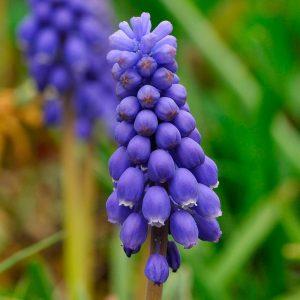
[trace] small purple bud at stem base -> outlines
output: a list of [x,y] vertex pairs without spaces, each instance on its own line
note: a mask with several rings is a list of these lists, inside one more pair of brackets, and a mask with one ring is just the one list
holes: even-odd
[[[168,224],[166,224],[166,225],[160,228],[154,227],[151,228],[150,239],[150,255],[156,253],[159,245],[159,252],[161,255],[166,256],[167,249],[167,245],[168,239],[167,241],[168,233]],[[146,292],[146,300],[151,300],[155,299],[156,300],[161,299],[162,295],[162,293],[163,285],[158,285],[149,280],[148,280]]]

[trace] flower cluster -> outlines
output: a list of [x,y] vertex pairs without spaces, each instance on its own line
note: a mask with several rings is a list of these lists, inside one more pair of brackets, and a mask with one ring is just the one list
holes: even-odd
[[[112,73],[116,82],[116,94],[121,100],[116,110],[118,123],[115,129],[115,138],[119,146],[109,160],[109,170],[114,183],[114,190],[107,201],[106,207],[109,221],[121,225],[120,237],[122,241],[125,253],[129,256],[138,251],[147,238],[148,225],[158,227],[168,226],[168,231],[175,241],[185,248],[192,248],[199,240],[217,242],[222,232],[216,219],[221,215],[220,200],[213,190],[218,184],[218,172],[216,164],[205,154],[200,145],[201,137],[186,100],[187,92],[176,73],[177,65],[175,58],[177,45],[175,37],[171,35],[172,27],[171,22],[163,21],[151,32],[150,14],[144,13],[139,17],[134,17],[130,20],[131,26],[126,22],[121,22],[118,31],[110,36],[110,42],[112,49],[107,56],[108,61],[113,64]],[[174,241],[168,241],[166,257],[158,253],[150,255],[145,268],[145,273],[149,280],[157,284],[165,282],[169,274],[169,266],[174,272],[180,267],[180,254]]]
[[19,29],[18,36],[19,42],[28,62],[29,70],[39,91],[44,93],[46,100],[44,104],[44,118],[46,125],[58,125],[63,117],[62,102],[66,95],[71,99],[76,116],[76,132],[79,137],[86,139],[91,136],[94,124],[100,118],[105,119],[107,125],[111,125],[117,101],[113,91],[113,84],[109,77],[110,69],[106,60],[107,46],[106,41],[111,29],[109,17],[109,11],[105,0],[98,1],[64,0],[29,0],[31,14],[25,18]]

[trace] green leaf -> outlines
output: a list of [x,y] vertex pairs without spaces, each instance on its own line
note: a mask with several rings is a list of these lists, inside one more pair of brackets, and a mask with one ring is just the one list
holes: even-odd
[[249,72],[246,67],[236,54],[227,47],[225,43],[221,40],[216,32],[209,22],[192,2],[188,0],[178,0],[174,1],[170,0],[160,0],[174,16],[193,42],[197,48],[214,69],[227,84],[238,96],[245,108],[253,112],[254,112],[259,105],[261,100],[261,88],[253,76]]
[[277,145],[283,153],[289,160],[294,167],[300,172],[300,157],[299,153],[300,149],[300,134],[296,131],[283,114],[278,114],[274,119],[273,123],[271,127],[271,133],[274,140]]
[[250,258],[268,235],[280,219],[284,210],[297,196],[299,192],[299,182],[289,181],[285,181],[268,196],[264,199],[261,199],[253,210],[244,220],[242,224],[236,226],[236,230],[227,242],[227,246],[214,261],[216,262],[210,269],[210,279],[207,280],[211,290],[217,289],[222,290],[231,282],[236,274],[240,271],[242,267]]
[[49,237],[46,238],[28,247],[17,252],[6,259],[4,261],[0,262],[0,273],[1,273],[12,267],[16,264],[22,261],[43,250],[53,245],[62,240],[64,235],[63,232],[58,232]]

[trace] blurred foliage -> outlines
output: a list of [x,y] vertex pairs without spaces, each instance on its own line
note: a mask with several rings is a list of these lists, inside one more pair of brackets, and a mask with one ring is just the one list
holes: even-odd
[[[299,202],[300,174],[300,1],[284,0],[215,0],[211,1],[189,0],[129,1],[113,0],[116,22],[147,11],[151,13],[154,25],[166,18],[173,23],[179,46],[178,50],[179,76],[189,92],[189,103],[203,136],[203,145],[209,155],[216,159],[220,172],[220,186],[218,192],[222,200],[223,216],[220,220],[224,236],[218,244],[203,243],[189,251],[183,250],[183,266],[176,275],[172,273],[164,289],[164,299],[210,299],[214,300],[239,299],[274,299],[279,300],[300,299],[300,206]],[[42,129],[39,102],[27,78],[15,41],[16,26],[26,11],[25,0],[1,1],[0,14],[2,23],[0,38],[3,51],[0,62],[0,262],[20,249],[24,249],[61,228],[58,155],[59,136]],[[143,262],[147,254],[147,250],[128,260],[122,252],[117,233],[105,221],[105,198],[110,191],[111,185],[106,166],[109,156],[115,147],[111,140],[102,136],[99,128],[98,161],[95,170],[98,186],[97,235],[96,246],[98,253],[94,284],[97,288],[97,299],[131,299],[142,299],[145,280],[142,274]],[[58,244],[39,254],[34,254],[34,261],[28,257],[0,275],[0,295],[6,299],[64,299],[61,264],[61,248]]]

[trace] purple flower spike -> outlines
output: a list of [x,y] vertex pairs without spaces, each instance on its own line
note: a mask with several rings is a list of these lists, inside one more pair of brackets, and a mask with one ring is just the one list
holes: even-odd
[[178,115],[179,111],[179,109],[175,102],[170,98],[166,97],[161,97],[163,98],[160,98],[155,108],[155,112],[160,120],[163,121],[171,121]]
[[180,108],[182,106],[186,103],[187,94],[186,90],[184,86],[180,84],[173,84],[166,92],[165,90],[164,96],[172,98]]
[[106,208],[108,219],[109,222],[115,224],[122,224],[129,215],[132,212],[130,208],[122,205],[119,205],[119,202],[117,197],[117,193],[115,190],[109,197],[106,203]]
[[178,168],[175,172],[175,174],[169,185],[169,191],[171,196],[175,203],[176,203],[185,209],[186,208],[192,207],[196,205],[198,196],[198,185],[196,180],[192,173],[188,170],[184,168]]
[[153,282],[157,285],[160,285],[164,283],[167,279],[169,275],[169,267],[166,259],[163,255],[157,254],[151,254],[146,264],[144,272],[146,276],[149,280]]
[[155,113],[151,110],[145,110],[147,109],[140,111],[136,117],[134,124],[134,128],[137,133],[143,136],[149,136],[153,135],[156,130],[158,126],[158,120]]
[[124,120],[130,122],[132,122],[133,121],[140,110],[141,108],[138,99],[135,97],[131,96],[123,99],[119,105],[118,105],[116,110],[120,119],[120,120]]
[[127,152],[130,159],[134,164],[142,164],[147,162],[149,158],[151,150],[151,143],[149,139],[149,138],[144,137],[137,135],[131,139],[127,147]]
[[[182,244],[187,249],[197,244],[199,239],[215,241],[220,234],[218,225],[214,218],[221,215],[220,202],[217,195],[206,184],[211,182],[214,177],[211,173],[212,165],[205,155],[200,145],[201,136],[196,126],[196,122],[186,101],[187,95],[185,87],[180,83],[180,79],[176,73],[178,65],[175,59],[177,44],[176,38],[170,34],[172,30],[172,24],[166,21],[162,22],[151,32],[150,14],[144,13],[139,17],[131,18],[130,25],[126,22],[121,22],[119,26],[120,30],[111,36],[112,49],[107,56],[108,61],[112,64],[112,73],[116,83],[116,94],[119,98],[123,99],[117,109],[117,120],[122,122],[118,126],[116,139],[119,144],[127,147],[126,152],[131,163],[135,168],[129,167],[115,184],[119,203],[134,208],[123,224],[121,231],[121,238],[123,242],[123,249],[128,257],[139,251],[143,239],[135,240],[141,236],[139,227],[142,220],[156,228],[157,239],[151,240],[155,243],[154,252],[148,259],[145,269],[145,275],[156,284],[162,284],[167,280],[169,273],[169,267],[175,272],[180,268],[181,258],[175,242]],[[161,229],[168,231],[173,237],[175,241],[168,242],[166,258],[159,253]],[[133,243],[125,243],[124,232],[128,221],[130,234],[134,231]],[[131,174],[127,176],[127,172],[132,173],[134,169],[138,174],[137,178]],[[139,219],[135,223],[130,220],[132,215],[134,220]],[[122,123],[127,124],[126,128],[122,129]]]
[[189,135],[188,137],[194,140],[196,143],[200,144],[202,139],[202,137],[198,129],[196,127]]
[[181,141],[181,137],[180,133],[176,127],[172,124],[167,122],[165,123],[161,123],[158,127],[156,133],[156,141],[157,147],[162,149],[169,150],[173,149],[174,148],[178,145],[179,145]]
[[211,242],[218,242],[222,234],[222,232],[218,223],[216,219],[206,219],[196,215],[194,218],[196,222],[198,230],[198,236],[200,240]]
[[113,154],[110,158],[108,163],[109,167],[109,171],[110,175],[113,179],[117,181],[126,169],[130,167],[131,165],[127,152],[125,147],[119,147]]
[[183,137],[187,136],[194,130],[196,126],[196,122],[192,115],[189,113],[183,110],[180,110],[178,114],[175,118],[174,117],[173,123],[178,129]]
[[142,107],[147,108],[153,108],[158,100],[160,96],[160,94],[158,90],[154,87],[150,85],[144,85],[138,92],[137,96],[139,100]]
[[155,60],[151,57],[147,56],[140,59],[140,60],[137,64],[137,69],[141,76],[145,77],[146,78],[150,77],[155,71],[157,68],[157,64]]
[[181,141],[180,145],[177,147],[176,152],[176,162],[180,167],[184,167],[188,169],[192,169],[195,168],[200,165],[204,162],[205,156],[204,152],[200,145],[196,143],[193,139],[189,138],[183,138]]
[[191,215],[188,212],[184,211],[176,211],[171,215],[170,220],[170,231],[175,241],[184,246],[184,248],[188,249],[193,247],[193,246],[197,244],[198,240],[198,230],[197,225],[195,221]]
[[198,195],[197,204],[194,208],[197,213],[202,217],[207,218],[216,218],[222,215],[222,213],[220,205],[220,201],[218,197],[214,191],[208,187],[202,184],[198,184]]
[[167,256],[166,256],[169,266],[172,270],[174,272],[176,272],[179,268],[181,264],[181,257],[178,249],[175,242],[171,241],[168,241],[167,246]]
[[216,165],[212,159],[211,159],[207,156],[205,156],[205,158],[204,163],[200,165],[194,169],[192,171],[198,182],[212,188],[216,188],[219,184],[218,179],[218,170]]
[[[113,117],[117,103],[117,99],[114,94],[114,88],[110,78],[109,65],[104,54],[108,51],[107,37],[111,29],[109,5],[108,1],[96,1],[67,0],[29,0],[29,9],[30,13],[21,24],[18,31],[18,40],[28,64],[28,68],[38,90],[46,101],[48,93],[52,97],[61,101],[69,101],[75,114],[75,126],[74,130],[78,138],[86,141],[94,136],[94,129],[96,124],[100,119],[104,121],[109,133],[112,134]],[[79,91],[86,85],[91,91],[82,98],[79,106],[77,101]],[[131,59],[132,67],[140,59],[141,55],[137,53],[132,53],[136,60]],[[113,55],[116,60],[125,55],[119,49],[119,56]],[[124,70],[117,75],[118,79],[128,70]],[[46,122],[45,125],[52,126],[51,122]],[[129,40],[132,44],[136,45],[135,41]],[[128,83],[132,84],[131,76]],[[118,93],[124,95],[124,91]]]
[[122,205],[127,206],[131,208],[140,201],[144,191],[144,176],[142,172],[138,169],[131,167],[124,171],[119,180],[117,186],[117,193],[119,204]]
[[155,87],[162,90],[165,89],[169,88],[172,84],[174,79],[174,75],[172,72],[165,68],[160,68],[156,70],[156,71],[153,75],[151,80],[151,84]]
[[123,246],[129,249],[133,250],[137,250],[145,241],[147,237],[147,223],[143,217],[142,214],[138,213],[131,213],[127,218],[122,225],[120,234],[120,238],[123,244]]
[[132,124],[125,121],[122,121],[117,124],[115,128],[115,133],[114,135],[115,139],[119,145],[126,146],[129,142],[136,134],[136,133]]
[[175,165],[173,160],[171,156],[167,151],[158,149],[158,150],[153,151],[150,156],[148,164],[148,174],[150,179],[155,182],[160,183],[164,183],[168,181],[173,178],[175,171]]
[[142,206],[142,210],[144,217],[148,220],[148,224],[151,226],[161,227],[165,225],[165,221],[169,218],[171,210],[171,206],[169,197],[165,189],[161,187],[157,186],[151,186],[147,191],[144,197]]

